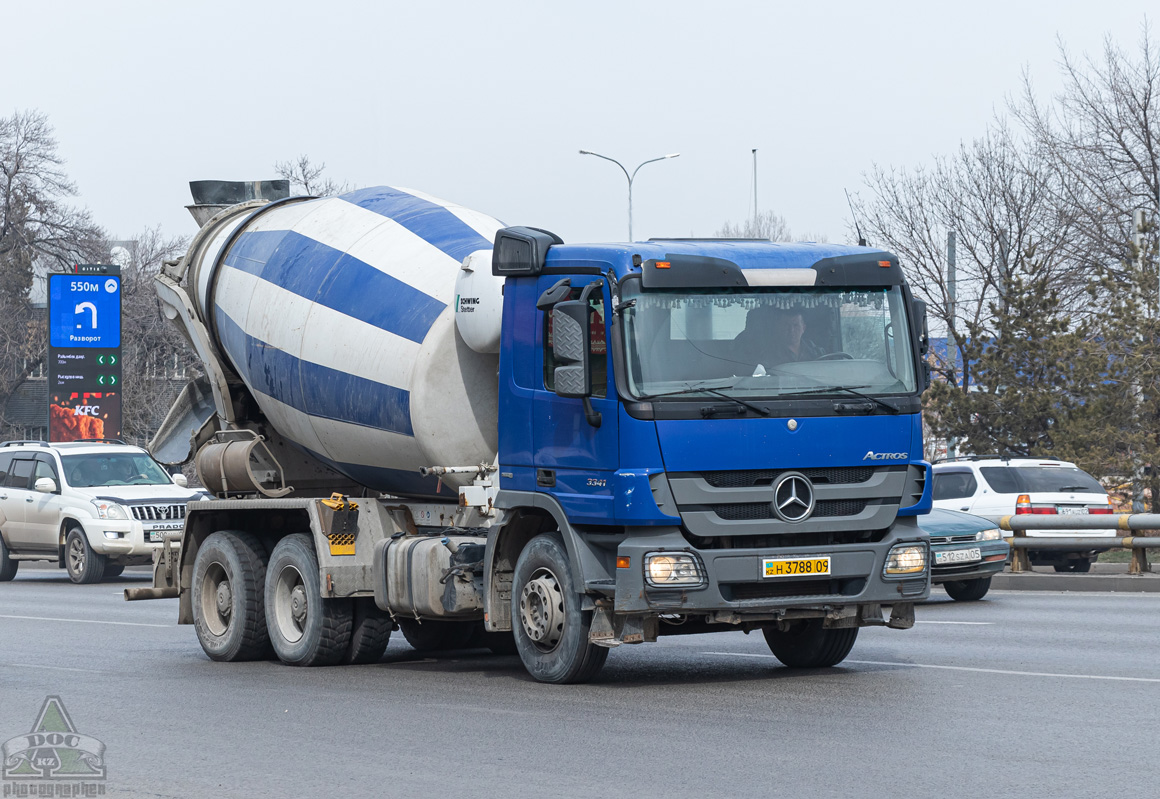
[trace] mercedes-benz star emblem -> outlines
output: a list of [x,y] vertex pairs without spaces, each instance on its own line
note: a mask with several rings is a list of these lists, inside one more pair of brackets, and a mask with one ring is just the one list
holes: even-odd
[[803,475],[799,473],[790,473],[783,476],[777,484],[775,490],[775,498],[772,503],[772,509],[776,515],[784,521],[794,523],[802,521],[809,517],[813,510],[815,504],[813,488],[809,480]]

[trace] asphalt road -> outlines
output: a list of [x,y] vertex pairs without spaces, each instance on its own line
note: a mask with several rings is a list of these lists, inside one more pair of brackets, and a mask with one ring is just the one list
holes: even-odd
[[1115,797],[1156,794],[1156,777],[1147,766],[1160,734],[1160,595],[993,591],[981,603],[953,604],[937,587],[912,631],[863,630],[849,660],[834,669],[794,673],[773,659],[760,636],[737,633],[664,638],[657,644],[615,649],[595,683],[581,686],[545,686],[529,680],[516,659],[470,651],[434,658],[418,656],[398,635],[381,664],[300,670],[273,663],[215,664],[202,654],[191,627],[176,627],[176,600],[125,603],[120,589],[149,582],[143,570],[97,586],[73,586],[60,572],[29,570],[0,587],[0,743],[29,732],[47,695],[60,695],[77,730],[106,744],[107,795],[182,797],[232,796],[715,797]]

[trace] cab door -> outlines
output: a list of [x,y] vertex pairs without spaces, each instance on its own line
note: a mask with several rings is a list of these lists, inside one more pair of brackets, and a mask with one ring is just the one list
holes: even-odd
[[[554,392],[554,370],[557,365],[552,354],[553,310],[537,310],[539,371],[541,376],[533,393],[533,463],[536,468],[537,490],[552,495],[558,500],[573,523],[610,524],[615,519],[614,476],[619,464],[618,416],[619,404],[613,380],[609,347],[608,323],[609,293],[607,284],[597,275],[572,276],[572,299],[578,299],[584,286],[595,281],[602,287],[589,295],[589,356],[592,373],[592,394],[588,401],[599,416],[599,426],[594,426],[589,419],[582,398],[562,397]],[[560,275],[540,276],[537,297],[560,280]]]

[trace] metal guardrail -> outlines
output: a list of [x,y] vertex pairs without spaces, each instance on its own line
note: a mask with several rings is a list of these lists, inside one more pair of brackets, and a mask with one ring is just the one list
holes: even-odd
[[1077,536],[1027,537],[1025,532],[1039,530],[1079,530],[1160,531],[1160,514],[1143,514],[1009,515],[998,518],[998,527],[1016,534],[1005,539],[1012,547],[1011,571],[1015,573],[1032,570],[1028,554],[1028,550],[1086,550],[1122,547],[1132,551],[1128,574],[1138,575],[1152,571],[1146,554],[1149,548],[1160,548],[1160,537],[1150,536],[1097,537]]

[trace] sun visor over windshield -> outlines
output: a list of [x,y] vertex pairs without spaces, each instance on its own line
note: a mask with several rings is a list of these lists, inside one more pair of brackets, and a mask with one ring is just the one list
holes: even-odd
[[816,285],[838,287],[883,286],[899,285],[903,283],[902,271],[898,263],[897,257],[886,252],[879,252],[826,258],[812,265],[817,274]]

